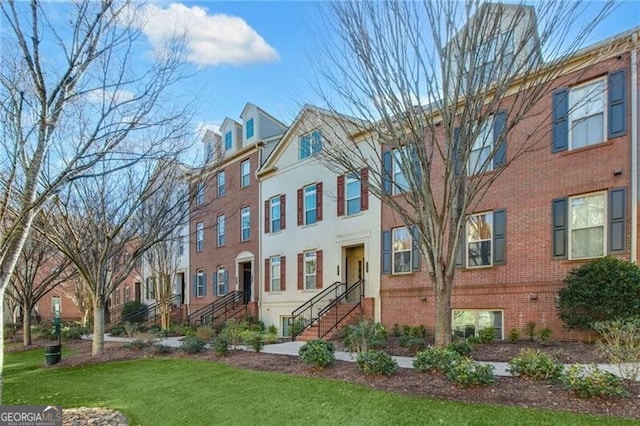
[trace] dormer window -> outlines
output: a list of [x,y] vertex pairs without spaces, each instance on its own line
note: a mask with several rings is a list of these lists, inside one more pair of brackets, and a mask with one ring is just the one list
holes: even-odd
[[229,131],[225,133],[224,140],[224,145],[225,151],[227,151],[231,150],[232,146],[232,133],[233,132]]
[[253,137],[254,135],[254,119],[252,118],[248,120],[247,120],[245,124],[246,139],[249,139]]
[[316,130],[305,135],[301,136],[299,146],[299,157],[301,160],[317,154],[322,150],[322,136],[320,130]]

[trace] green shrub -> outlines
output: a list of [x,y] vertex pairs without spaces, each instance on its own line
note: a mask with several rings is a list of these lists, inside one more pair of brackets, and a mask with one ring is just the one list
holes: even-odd
[[213,344],[213,349],[214,353],[218,356],[224,356],[228,353],[229,349],[229,342],[226,336],[222,334],[219,334],[214,340],[212,346]]
[[618,377],[608,372],[603,371],[599,369],[595,365],[587,370],[583,366],[573,365],[567,368],[566,372],[562,375],[561,380],[567,388],[581,398],[607,398],[612,397],[629,396],[628,392],[624,389],[622,380]]
[[598,348],[609,360],[617,366],[623,378],[635,381],[640,375],[640,317],[593,323],[593,328],[602,335],[604,341],[598,343]]
[[186,353],[193,354],[203,352],[206,348],[206,342],[205,342],[197,337],[193,336],[194,337],[188,337],[183,340],[180,349]]
[[526,323],[524,331],[525,336],[527,336],[530,341],[533,341],[535,336],[535,332],[536,324],[534,321],[530,321]]
[[121,324],[116,325],[112,326],[109,332],[110,335],[116,337],[120,336],[125,333],[125,329],[123,325]]
[[61,340],[80,340],[83,335],[87,334],[88,330],[84,327],[78,324],[72,324],[61,327]]
[[640,267],[634,263],[613,257],[604,257],[589,262],[569,272],[565,280],[565,287],[559,290],[557,303],[558,315],[568,329],[590,329],[593,323],[599,321],[606,321],[635,316],[640,310]]
[[416,355],[419,352],[425,350],[426,346],[426,342],[425,342],[424,338],[420,338],[412,337],[407,343],[407,347],[409,351],[412,355]]
[[398,324],[396,323],[395,323],[392,328],[392,333],[391,331],[392,336],[397,338],[401,336],[402,335],[401,330]]
[[346,348],[352,352],[365,352],[373,348],[380,348],[386,346],[387,338],[387,334],[386,330],[382,324],[363,320],[356,325],[348,326],[343,342]]
[[278,339],[277,333],[273,333],[267,332],[267,333],[263,335],[264,340],[265,344],[274,344],[279,342],[279,337]]
[[449,348],[438,348],[430,347],[425,350],[418,353],[413,363],[414,368],[422,372],[437,372],[445,374],[449,371],[450,367],[457,361],[464,357]]
[[496,381],[493,372],[494,367],[489,364],[480,364],[467,357],[461,357],[452,362],[446,373],[449,380],[461,387],[467,387],[479,385],[487,386],[492,384]]
[[267,327],[267,334],[272,334],[277,336],[278,334],[278,328],[273,324]]
[[262,332],[250,329],[249,330],[245,330],[241,332],[242,341],[246,345],[250,347],[256,352],[260,352],[264,346],[265,342],[264,339],[264,335]]
[[510,343],[515,344],[520,338],[520,332],[518,329],[514,328],[510,330],[509,331],[507,335],[507,341]]
[[407,334],[403,334],[398,338],[398,342],[399,346],[404,348],[408,347],[409,342],[414,338],[410,337],[412,336]]
[[359,368],[367,374],[386,375],[391,376],[398,370],[398,364],[391,356],[384,352],[369,350],[364,352],[359,352],[356,361]]
[[487,328],[482,328],[478,333],[478,337],[481,343],[490,343],[494,341],[495,339],[495,334],[496,336],[495,329],[492,327],[485,327]]
[[402,328],[402,335],[406,336],[410,336],[411,334],[411,326],[407,325],[403,325]]
[[130,350],[139,351],[149,346],[150,345],[146,342],[140,339],[136,339],[132,341],[124,344],[123,347]]
[[463,340],[455,341],[449,344],[446,348],[462,356],[467,356],[467,357],[471,355],[473,349],[473,345],[469,339],[465,339]]
[[229,345],[235,348],[243,343],[242,332],[245,331],[244,326],[240,323],[233,319],[230,319],[226,324],[224,328],[221,333],[227,338]]
[[563,370],[563,366],[557,362],[554,358],[542,352],[529,349],[522,349],[518,356],[509,361],[507,369],[511,374],[518,375],[522,377],[534,380],[546,380],[551,381],[559,378]]
[[172,348],[166,345],[158,343],[153,344],[153,353],[157,355],[163,355],[171,353],[172,349]]
[[124,322],[133,322],[142,323],[147,320],[147,305],[139,301],[129,301],[124,304],[123,309],[121,315],[121,320]]
[[207,325],[206,326],[202,326],[197,328],[195,332],[195,336],[202,340],[207,341],[211,341],[215,335],[215,331],[214,330],[211,326]]
[[412,327],[410,333],[411,336],[415,338],[422,338],[422,339],[426,338],[427,332],[426,327],[423,325],[417,325],[419,326]]
[[139,323],[135,322],[124,322],[123,325],[127,337],[131,337],[142,329]]
[[552,336],[553,332],[550,328],[544,327],[546,328],[542,328],[539,332],[539,339],[541,344],[546,345],[550,343],[551,341]]
[[335,360],[334,351],[335,351],[333,343],[318,339],[309,341],[299,349],[299,356],[303,363],[311,365],[317,369],[321,370],[328,365],[332,364]]

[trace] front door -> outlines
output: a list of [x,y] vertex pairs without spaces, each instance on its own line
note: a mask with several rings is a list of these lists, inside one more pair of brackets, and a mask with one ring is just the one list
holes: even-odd
[[[364,278],[365,259],[364,258],[364,245],[350,247],[345,249],[345,281],[348,289],[355,283]],[[350,302],[357,302],[359,298],[358,292],[356,291],[349,295],[347,300]]]
[[252,279],[251,263],[244,263],[243,266],[243,283],[244,303],[247,304],[251,301]]
[[134,299],[136,302],[140,302],[141,300],[141,283],[139,282],[135,282],[134,285]]

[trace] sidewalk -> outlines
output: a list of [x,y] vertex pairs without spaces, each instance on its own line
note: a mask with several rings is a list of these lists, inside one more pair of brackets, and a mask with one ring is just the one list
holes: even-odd
[[[263,353],[293,356],[298,356],[298,352],[300,348],[305,342],[291,341],[282,343],[272,344],[265,345],[262,351]],[[502,376],[507,377],[512,376],[507,370],[508,363],[504,362],[479,362],[482,364],[491,364],[494,368],[493,373],[497,376]],[[176,348],[180,347],[181,341],[184,337],[170,337],[158,340],[158,343],[171,347]],[[397,362],[400,368],[413,368],[413,362],[415,358],[410,357],[392,356]],[[356,362],[356,355],[352,353],[340,351],[336,351],[334,355],[337,360],[349,362]],[[604,371],[608,371],[618,376],[620,376],[617,366],[610,364],[597,364],[597,367]],[[113,337],[105,334],[105,341],[125,342],[133,340],[133,338],[119,337]],[[245,350],[252,350],[246,347],[240,347]],[[86,336],[90,339],[92,336]],[[636,380],[640,381],[640,377]]]

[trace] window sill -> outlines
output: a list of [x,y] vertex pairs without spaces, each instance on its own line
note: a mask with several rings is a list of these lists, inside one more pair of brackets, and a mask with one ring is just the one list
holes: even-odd
[[575,149],[568,149],[565,151],[560,152],[561,157],[562,156],[567,156],[569,155],[581,153],[587,151],[613,145],[613,140],[609,140]]
[[360,212],[351,214],[350,215],[345,213],[346,214],[342,217],[345,219],[348,219],[356,217],[363,216],[365,212],[361,211]]
[[299,226],[302,228],[310,228],[318,225],[320,221],[317,221],[311,224],[305,224]]

